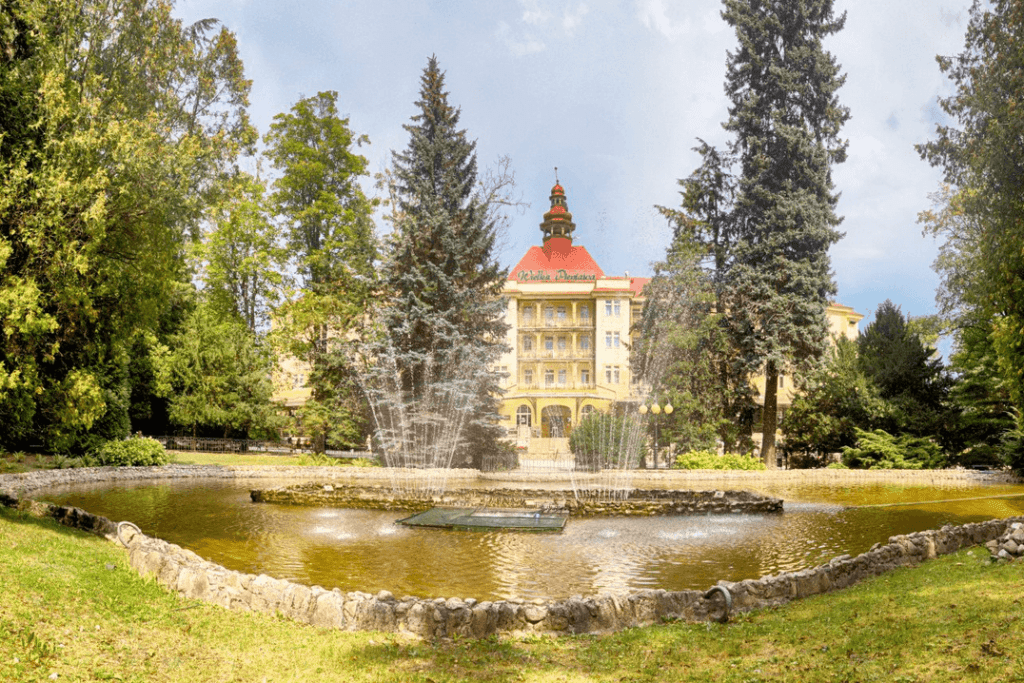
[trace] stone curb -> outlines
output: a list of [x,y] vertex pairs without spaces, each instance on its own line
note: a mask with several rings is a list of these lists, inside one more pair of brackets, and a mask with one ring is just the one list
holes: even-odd
[[[234,609],[284,615],[302,623],[348,631],[369,630],[401,633],[429,640],[457,637],[481,638],[496,634],[519,635],[541,633],[557,635],[606,632],[676,620],[696,622],[722,619],[720,601],[713,598],[714,592],[653,590],[552,601],[509,601],[479,602],[473,599],[441,598],[430,600],[411,597],[397,598],[385,590],[375,595],[305,586],[282,580],[231,571],[174,544],[128,530],[126,539],[130,563],[142,576],[150,576],[183,596]],[[842,556],[815,568],[736,582],[718,582],[731,594],[733,611],[746,612],[844,588],[865,579],[1002,537],[1014,523],[1024,522],[1022,516],[896,536],[856,557]],[[111,521],[82,510],[20,498],[0,480],[0,504],[113,538],[117,527]]]

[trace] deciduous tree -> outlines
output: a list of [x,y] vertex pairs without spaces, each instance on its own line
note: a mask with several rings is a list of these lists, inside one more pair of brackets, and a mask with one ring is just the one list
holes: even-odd
[[286,241],[301,283],[297,296],[276,311],[279,346],[310,365],[311,402],[303,409],[317,450],[324,450],[332,425],[351,435],[360,431],[365,410],[353,408],[361,403],[354,393],[356,368],[347,349],[366,326],[367,308],[377,286],[375,262],[377,251],[371,216],[374,204],[359,186],[360,177],[366,175],[366,159],[354,150],[369,140],[350,131],[348,119],[340,117],[337,107],[337,92],[324,92],[298,101],[288,113],[277,114],[265,139],[268,157],[281,175],[275,180],[272,201],[277,215],[285,222]]

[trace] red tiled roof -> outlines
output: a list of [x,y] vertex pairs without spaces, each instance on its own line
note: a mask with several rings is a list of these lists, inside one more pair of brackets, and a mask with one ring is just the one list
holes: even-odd
[[550,238],[543,248],[535,246],[531,247],[519,262],[511,269],[508,279],[515,281],[541,281],[540,278],[531,277],[531,274],[545,273],[550,275],[550,281],[564,281],[558,275],[561,270],[571,276],[586,276],[585,281],[604,277],[603,271],[583,246],[573,246],[568,238]]

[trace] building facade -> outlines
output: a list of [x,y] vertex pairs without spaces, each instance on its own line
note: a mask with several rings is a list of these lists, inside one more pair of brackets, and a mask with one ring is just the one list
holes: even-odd
[[508,346],[512,349],[499,360],[500,369],[505,375],[503,400],[500,408],[501,420],[518,445],[537,452],[566,450],[565,440],[583,417],[593,411],[607,412],[619,403],[637,403],[639,399],[631,377],[629,352],[631,328],[641,313],[643,288],[650,278],[606,275],[583,246],[572,243],[575,226],[568,208],[564,188],[556,183],[550,194],[551,205],[541,224],[542,246],[533,246],[511,270],[503,292],[507,298]]

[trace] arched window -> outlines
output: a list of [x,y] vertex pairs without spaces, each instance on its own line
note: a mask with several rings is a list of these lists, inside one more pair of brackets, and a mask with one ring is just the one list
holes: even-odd
[[530,427],[532,423],[532,411],[528,405],[520,405],[516,412],[516,424],[518,425]]
[[592,405],[587,404],[583,406],[580,411],[581,420],[592,414],[596,412],[596,408]]

